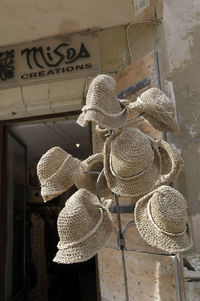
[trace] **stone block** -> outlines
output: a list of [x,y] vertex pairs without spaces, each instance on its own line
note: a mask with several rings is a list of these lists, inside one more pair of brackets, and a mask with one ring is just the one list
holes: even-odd
[[2,120],[18,118],[29,116],[29,114],[26,109],[26,107],[23,102],[21,90],[20,86],[16,88],[12,88],[0,90],[0,119]]
[[26,103],[27,111],[29,112],[33,115],[40,115],[53,113],[50,107],[49,96],[48,97],[49,88],[49,83],[43,83],[41,84],[37,84],[29,86],[26,86],[22,88],[22,94],[25,105]]
[[79,78],[75,79],[65,80],[49,83],[49,99],[51,104],[51,108],[52,108],[54,112],[62,112],[69,111],[80,110],[82,106],[82,101],[84,90],[85,78]]

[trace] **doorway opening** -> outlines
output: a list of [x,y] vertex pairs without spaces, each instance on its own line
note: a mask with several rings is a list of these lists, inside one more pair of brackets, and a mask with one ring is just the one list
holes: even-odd
[[[36,167],[39,160],[44,153],[54,146],[58,146],[78,159],[83,160],[92,154],[91,132],[89,127],[82,128],[76,124],[77,115],[67,115],[67,116],[31,121],[11,123],[6,128],[5,134],[6,138],[4,143],[6,180],[5,185],[5,249],[4,256],[5,260],[4,271],[4,301],[18,300],[35,301],[59,301],[63,300],[72,301],[93,301],[97,300],[97,290],[98,286],[96,274],[96,259],[94,258],[83,263],[71,264],[57,264],[52,261],[56,254],[59,239],[57,231],[57,218],[59,213],[65,205],[65,201],[62,195],[46,203],[43,202],[40,192],[40,184],[37,175]],[[75,184],[67,192],[69,198],[77,189]]]

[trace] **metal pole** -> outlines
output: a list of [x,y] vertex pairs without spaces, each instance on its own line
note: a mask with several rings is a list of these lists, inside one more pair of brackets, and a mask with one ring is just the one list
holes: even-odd
[[115,195],[115,200],[117,209],[117,213],[118,231],[118,241],[119,247],[121,251],[122,262],[123,272],[124,279],[125,291],[126,301],[129,301],[128,288],[127,276],[126,269],[125,255],[124,252],[125,246],[125,242],[121,226],[120,211],[118,195],[117,194],[113,194]]

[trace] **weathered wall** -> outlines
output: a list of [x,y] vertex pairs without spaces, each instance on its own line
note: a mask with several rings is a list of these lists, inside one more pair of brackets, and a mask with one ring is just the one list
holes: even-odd
[[169,71],[166,77],[173,81],[176,99],[178,117],[180,125],[180,132],[178,137],[170,135],[169,140],[175,144],[178,148],[182,150],[182,154],[185,164],[185,169],[178,181],[178,188],[184,195],[188,201],[189,205],[189,210],[191,217],[193,229],[194,243],[193,251],[200,252],[200,234],[199,230],[200,220],[200,185],[199,181],[200,177],[200,93],[200,55],[199,51],[200,47],[200,1],[196,0],[191,1],[183,0],[174,1],[166,0],[165,5],[164,21],[163,25],[165,34],[167,52],[169,61]]
[[[184,170],[180,175],[177,184],[177,188],[187,198],[189,205],[189,211],[193,228],[194,248],[189,252],[200,252],[200,234],[199,230],[200,218],[200,186],[199,182],[200,174],[200,92],[199,84],[200,80],[200,56],[199,52],[200,46],[200,2],[197,0],[190,1],[184,0],[176,0],[176,1],[164,0],[164,14],[162,24],[156,25],[152,23],[134,24],[129,27],[128,34],[133,61],[137,60],[153,49],[160,49],[162,54],[162,73],[164,78],[173,82],[176,100],[178,118],[180,125],[180,133],[177,135],[168,135],[168,140],[176,146],[181,151],[185,164]],[[102,65],[103,71],[121,70],[124,65],[131,62],[128,52],[125,27],[104,30],[100,35],[100,41],[102,50]]]

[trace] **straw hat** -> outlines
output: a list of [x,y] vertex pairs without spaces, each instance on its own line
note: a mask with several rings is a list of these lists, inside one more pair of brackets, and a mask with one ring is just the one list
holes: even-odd
[[60,240],[58,244],[58,251],[53,261],[66,264],[81,262],[88,260],[98,253],[98,252],[106,243],[112,234],[113,228],[113,224],[110,213],[105,205],[99,202],[98,198],[85,189],[80,189],[75,193],[66,201],[65,206],[59,214],[57,222],[58,232]]
[[[108,186],[113,192],[122,196],[137,196],[146,194],[160,185],[167,184],[174,179],[183,166],[183,161],[176,149],[166,142],[161,140],[156,141],[147,136],[138,129],[134,128],[127,128],[109,137],[104,144],[104,171]],[[162,163],[163,153],[167,159],[168,165],[162,170],[163,161]]]
[[92,81],[89,87],[86,98],[86,105],[82,108],[82,112],[78,118],[77,123],[83,127],[87,126],[89,121],[93,121],[102,127],[112,129],[119,128],[124,126],[127,120],[128,116],[127,106],[124,104],[125,100],[123,101],[117,98],[116,89],[116,81],[112,77],[105,75],[99,75]]
[[183,196],[177,191],[175,189],[168,186],[160,186],[159,188],[146,195],[137,202],[134,213],[136,226],[142,238],[146,241],[151,245],[170,253],[182,252],[188,249],[192,246],[191,230],[187,218],[187,205],[185,200]]
[[[92,174],[88,172],[101,172],[103,168],[103,155],[102,153],[98,153],[89,157],[84,161],[83,161],[87,166],[87,168],[84,173],[83,173],[76,179],[75,184],[76,185],[78,189],[83,188],[87,189],[87,190],[96,195],[96,186],[97,182],[98,174]],[[106,180],[104,175],[102,175],[99,182],[98,188],[100,196],[105,198],[113,196],[112,195],[112,193],[108,187],[107,184]]]
[[179,128],[177,123],[175,109],[173,103],[160,89],[156,88],[150,88],[144,92],[139,96],[135,102],[129,104],[129,109],[133,109],[140,113],[144,113],[143,116],[153,127],[161,131],[172,132],[178,132]]
[[53,147],[44,154],[39,161],[37,165],[37,172],[41,185],[41,194],[45,202],[46,202],[58,196],[71,187],[74,183],[77,176],[86,170],[87,164],[75,158],[69,154],[59,147]]

